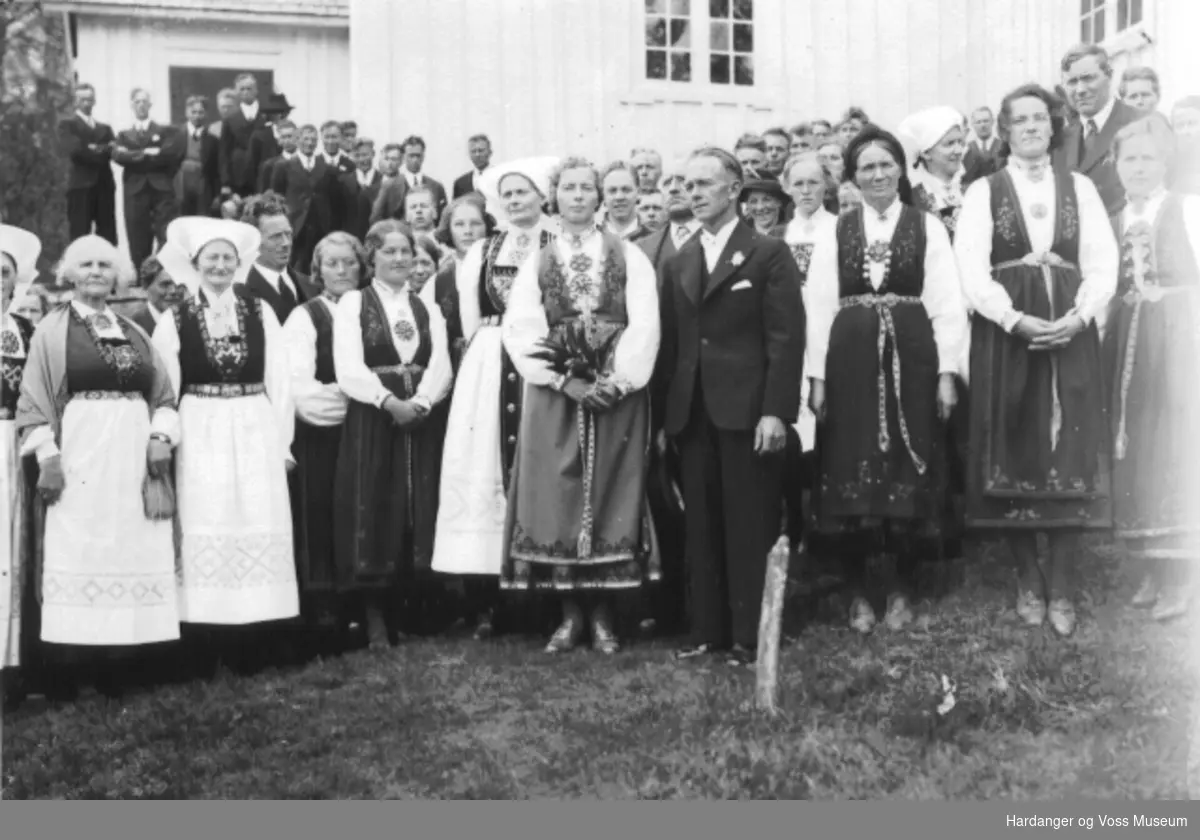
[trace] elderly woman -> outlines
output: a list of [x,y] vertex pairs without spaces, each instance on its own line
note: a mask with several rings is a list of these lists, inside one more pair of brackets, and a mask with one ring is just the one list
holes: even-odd
[[[368,639],[373,650],[387,647],[404,597],[419,603],[432,556],[443,430],[428,422],[434,407],[446,397],[452,380],[445,321],[438,308],[419,296],[410,283],[415,245],[409,226],[391,219],[373,224],[365,239],[366,261],[373,282],[364,290],[345,293],[334,317],[334,364],[339,387],[349,398],[335,480],[334,552],[340,590],[365,595]],[[415,610],[403,617],[410,628],[417,626]]]
[[[596,228],[595,215],[600,203],[600,174],[590,162],[567,157],[556,170],[549,189],[561,214],[562,234],[522,264],[513,283],[503,327],[504,344],[527,387],[509,495],[507,556],[501,577],[502,588],[554,591],[562,595],[564,619],[545,648],[550,654],[570,650],[580,641],[588,607],[593,648],[608,655],[619,650],[608,593],[636,588],[659,577],[646,501],[647,462],[649,447],[649,402],[646,390],[655,362],[660,337],[656,275],[642,249]],[[585,350],[596,357],[582,370],[564,362]]]
[[244,282],[261,241],[257,229],[243,222],[186,216],[171,223],[159,259],[170,274],[193,294],[158,323],[154,337],[180,398],[179,411],[186,443],[179,449],[177,463],[180,534],[179,597],[182,621],[208,627],[234,666],[243,670],[260,664],[263,650],[247,651],[252,642],[246,633],[231,629],[292,618],[299,612],[287,472],[294,464],[290,449],[295,428],[287,356],[280,325],[270,307],[246,291]]
[[790,212],[790,198],[778,181],[773,178],[748,180],[739,197],[739,203],[744,211],[746,219],[758,233],[769,236],[781,237]]
[[24,575],[22,526],[26,502],[24,472],[18,455],[15,419],[24,370],[35,325],[14,309],[14,304],[26,291],[37,275],[37,261],[41,251],[41,242],[33,233],[8,225],[0,225],[0,319],[0,420],[0,519],[0,537],[8,548],[0,557],[0,670],[17,667],[20,659],[21,606]]
[[1162,622],[1185,615],[1193,596],[1187,568],[1200,560],[1200,483],[1196,469],[1200,453],[1194,432],[1200,425],[1200,395],[1195,365],[1200,357],[1200,198],[1170,193],[1163,187],[1175,153],[1174,136],[1164,117],[1155,113],[1121,129],[1113,142],[1116,166],[1128,203],[1114,221],[1120,241],[1120,274],[1104,332],[1114,446],[1113,479],[1113,512],[1115,535],[1126,540],[1133,555],[1157,563],[1132,599],[1135,606],[1153,608],[1151,617]]
[[495,187],[509,221],[504,231],[474,243],[457,267],[456,290],[462,333],[467,343],[449,413],[433,564],[433,570],[447,574],[470,576],[466,589],[470,619],[474,621],[476,639],[491,636],[498,598],[498,581],[505,552],[506,493],[517,448],[524,384],[502,342],[502,324],[514,280],[521,266],[553,240],[541,208],[548,190],[546,167],[527,161],[502,167]]
[[334,482],[348,400],[336,381],[333,350],[334,315],[339,301],[346,293],[359,289],[361,279],[366,273],[366,257],[362,244],[349,233],[335,232],[324,237],[315,247],[311,277],[323,293],[295,309],[282,328],[291,373],[291,392],[296,414],[295,438],[292,449],[297,464],[292,476],[292,510],[297,579],[302,602],[302,612],[312,626],[338,625],[337,573],[334,558]]
[[913,187],[913,205],[940,218],[946,226],[952,241],[963,198],[962,178],[964,173],[962,163],[966,148],[963,116],[952,107],[938,106],[915,113],[902,121],[898,129],[900,136],[908,141],[915,153],[909,177]]
[[850,579],[857,592],[851,610],[851,627],[866,634],[877,620],[863,588],[867,555],[881,549],[896,554],[897,584],[888,597],[885,623],[897,630],[913,618],[910,603],[923,541],[940,530],[943,498],[943,426],[956,400],[953,378],[965,339],[966,320],[953,253],[944,226],[911,204],[905,155],[899,141],[889,133],[869,125],[846,148],[847,175],[862,191],[864,202],[817,238],[808,272],[807,297],[811,332],[808,353],[812,408],[818,422],[819,480],[815,502],[821,532],[840,535],[851,558]]
[[[970,437],[972,454],[968,465],[966,527],[1004,533],[1023,568],[1016,611],[1027,624],[1039,627],[1048,617],[1055,632],[1069,636],[1075,628],[1072,575],[1081,532],[1112,527],[1110,436],[1104,403],[1097,318],[1102,317],[1116,286],[1118,253],[1103,203],[1088,177],[1050,167],[1050,150],[1060,141],[1062,126],[1053,95],[1036,85],[1025,85],[1004,96],[998,120],[1000,134],[1013,151],[1004,169],[971,185],[965,198],[954,241],[964,290],[974,313],[970,357]],[[1037,533],[1049,538],[1049,563],[1038,560]]]
[[[78,663],[83,652],[127,653],[130,647],[179,639],[180,614],[176,592],[172,522],[147,510],[143,490],[148,475],[161,479],[169,475],[172,450],[182,439],[173,390],[164,362],[146,334],[130,320],[115,315],[106,303],[122,272],[130,279],[133,271],[114,246],[97,236],[85,236],[69,245],[61,261],[60,280],[74,287],[73,301],[45,318],[30,342],[17,411],[22,455],[36,455],[39,471],[36,491],[47,508],[41,546],[41,639]],[[121,669],[111,662],[100,665],[96,686],[107,694],[121,689]]]

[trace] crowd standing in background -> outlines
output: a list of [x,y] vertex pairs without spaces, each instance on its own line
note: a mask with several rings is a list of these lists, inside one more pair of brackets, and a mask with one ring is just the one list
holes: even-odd
[[[1014,607],[1023,622],[1069,637],[1076,629],[1076,576],[1084,533],[1112,534],[1146,562],[1134,603],[1162,622],[1184,615],[1194,602],[1200,530],[1194,434],[1200,415],[1195,363],[1200,345],[1200,97],[1184,97],[1164,116],[1151,67],[1115,75],[1103,49],[1080,45],[1065,54],[1056,90],[1031,83],[966,113],[942,104],[910,115],[891,131],[852,107],[839,120],[809,119],[667,161],[649,145],[604,165],[566,154],[496,163],[486,134],[467,138],[468,169],[445,186],[424,170],[425,143],[418,135],[378,146],[350,120],[296,125],[285,96],[261,97],[253,75],[238,74],[211,114],[203,96],[188,97],[184,125],[157,123],[149,90],[131,91],[131,125],[116,131],[92,118],[96,90],[81,83],[59,137],[70,164],[67,201],[71,243],[56,264],[58,296],[33,281],[42,249],[36,230],[0,229],[3,280],[2,519],[10,550],[0,576],[0,666],[17,670],[7,701],[35,692],[70,699],[87,680],[109,696],[162,670],[211,675],[221,663],[240,672],[363,646],[383,652],[413,633],[547,631],[546,653],[559,654],[585,643],[609,656],[634,632],[680,638],[679,659],[720,657],[733,666],[753,665],[768,550],[786,532],[801,555],[840,564],[853,598],[846,620],[855,631],[902,630],[923,607],[922,569],[959,555],[966,534],[1003,535],[1021,568]],[[121,167],[128,258],[117,246],[113,161]],[[870,559],[895,558],[885,581],[867,574]]]

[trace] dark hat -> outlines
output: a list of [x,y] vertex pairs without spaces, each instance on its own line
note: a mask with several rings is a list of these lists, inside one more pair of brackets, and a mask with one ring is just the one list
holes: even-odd
[[286,116],[293,110],[293,106],[290,105],[285,95],[281,93],[272,92],[262,104],[261,111],[267,114]]
[[783,204],[787,204],[791,200],[779,182],[776,178],[760,176],[755,173],[756,177],[753,177],[745,182],[739,195],[739,202],[746,202],[752,192],[762,192],[774,197]]

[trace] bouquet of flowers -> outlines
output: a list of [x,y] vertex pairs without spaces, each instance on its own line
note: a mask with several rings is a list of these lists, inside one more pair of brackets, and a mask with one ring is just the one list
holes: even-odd
[[572,379],[577,379],[594,384],[602,379],[620,331],[614,331],[594,347],[590,340],[587,329],[581,321],[568,323],[559,337],[548,337],[538,342],[540,349],[530,355],[545,362],[555,374]]

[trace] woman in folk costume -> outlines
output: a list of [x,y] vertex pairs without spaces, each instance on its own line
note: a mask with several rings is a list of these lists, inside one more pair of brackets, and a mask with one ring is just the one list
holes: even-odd
[[451,404],[443,461],[433,569],[441,573],[467,576],[468,609],[476,623],[475,636],[482,639],[492,634],[498,598],[498,581],[506,550],[507,491],[517,448],[524,383],[502,341],[502,324],[514,280],[520,268],[554,239],[541,208],[548,192],[549,167],[542,161],[523,161],[499,167],[498,173],[485,175],[488,189],[494,189],[508,218],[504,231],[474,243],[458,265],[455,292],[466,347]]
[[[415,246],[411,230],[401,222],[386,219],[372,226],[365,239],[368,270],[374,279],[366,289],[345,293],[334,317],[334,360],[338,384],[349,399],[335,481],[334,542],[339,588],[365,595],[368,638],[372,649],[386,648],[398,618],[415,630],[433,550],[443,429],[429,422],[433,408],[447,396],[453,378],[444,321],[438,307],[416,293],[409,284]],[[406,616],[399,613],[405,599],[413,608]]]
[[[1023,568],[1016,610],[1031,627],[1048,619],[1056,633],[1069,636],[1075,628],[1072,574],[1082,531],[1112,528],[1110,435],[1105,407],[1097,319],[1102,318],[1116,285],[1118,252],[1103,204],[1088,177],[1051,168],[1049,154],[1062,135],[1055,97],[1037,85],[1026,85],[1005,96],[999,116],[1000,132],[1012,151],[1005,168],[969,187],[958,224],[955,245],[964,291],[975,314],[970,355],[971,398],[966,527],[1004,533]],[[1049,537],[1049,562],[1038,559],[1037,533]]]
[[336,382],[333,349],[334,316],[339,301],[346,293],[359,289],[361,278],[366,276],[366,254],[360,241],[346,232],[334,232],[321,239],[314,251],[311,280],[323,290],[320,295],[294,309],[282,328],[291,375],[291,392],[296,414],[295,440],[291,448],[297,462],[292,474],[292,515],[297,576],[304,614],[312,626],[343,626],[342,605],[337,596],[337,578],[334,557],[334,481],[343,428],[349,400]]
[[[953,107],[936,106],[911,115],[901,122],[897,133],[911,155],[912,166],[909,175],[913,188],[913,205],[942,219],[953,242],[963,199],[964,156],[967,148],[963,116]],[[966,463],[968,456],[968,394],[966,382],[969,364],[969,339],[962,344],[963,354],[956,379],[957,405],[947,427],[947,493],[943,532],[943,553],[948,557],[962,556],[962,514],[965,501]]]
[[[171,222],[158,259],[174,279],[188,288],[192,295],[158,323],[154,337],[180,398],[179,409],[185,443],[179,448],[176,466],[181,542],[179,577],[181,620],[209,627],[223,653],[236,667],[253,667],[264,653],[265,629],[256,642],[239,628],[296,617],[299,611],[287,473],[294,465],[291,449],[295,422],[284,336],[273,311],[245,289],[244,281],[260,244],[259,230],[242,222],[187,216]],[[260,648],[247,657],[252,645]]]
[[966,332],[966,318],[953,253],[945,227],[931,215],[911,205],[904,150],[893,134],[868,126],[846,148],[847,177],[861,189],[864,203],[816,241],[808,273],[809,350],[812,407],[818,422],[819,480],[815,504],[820,532],[837,535],[851,557],[850,578],[857,592],[851,608],[851,627],[864,634],[874,628],[875,614],[864,589],[867,556],[880,550],[896,553],[897,584],[888,596],[885,623],[896,630],[912,619],[911,599],[925,542],[940,535],[944,486],[944,425],[955,403],[954,377]]
[[1162,622],[1185,615],[1194,594],[1188,568],[1200,560],[1200,452],[1195,433],[1200,424],[1200,391],[1195,370],[1200,356],[1200,198],[1168,192],[1164,185],[1175,154],[1175,137],[1162,115],[1154,114],[1121,129],[1114,141],[1115,166],[1129,202],[1113,220],[1121,248],[1120,274],[1104,332],[1114,446],[1113,477],[1113,514],[1115,535],[1125,539],[1134,555],[1157,563],[1134,597],[1135,606],[1153,608],[1152,617]]
[[17,434],[15,420],[24,369],[34,331],[34,323],[14,311],[13,305],[26,291],[37,275],[37,261],[41,251],[41,243],[37,236],[23,229],[0,224],[0,277],[2,281],[0,317],[0,425],[0,539],[4,540],[5,548],[0,554],[0,670],[17,667],[20,663],[22,601],[25,576],[25,542],[23,532],[27,504],[24,468],[17,451]]
[[634,589],[660,576],[646,499],[650,423],[647,387],[654,367],[660,338],[656,275],[641,249],[597,228],[594,217],[600,202],[600,176],[594,165],[580,158],[566,158],[555,171],[549,190],[561,214],[562,232],[522,265],[513,283],[503,326],[503,342],[526,386],[518,449],[510,481],[506,558],[501,574],[501,588],[559,592],[565,618],[545,649],[551,654],[571,649],[580,641],[588,608],[594,649],[610,655],[620,648],[613,629],[611,592]]
[[[475,242],[492,236],[495,232],[495,220],[485,211],[485,201],[479,194],[469,193],[453,200],[443,214],[437,235],[437,241],[450,250],[438,267],[427,298],[437,304],[446,320],[449,346],[454,370],[458,371],[466,345],[461,320],[457,286],[457,270]],[[449,405],[447,400],[443,410],[448,412]]]
[[122,274],[127,282],[134,272],[114,246],[97,236],[85,236],[70,244],[61,260],[60,281],[73,286],[73,300],[45,317],[30,341],[16,417],[23,455],[35,455],[39,469],[37,492],[46,507],[42,540],[40,639],[49,644],[47,655],[79,666],[88,658],[96,668],[96,685],[105,694],[120,693],[125,662],[133,647],[178,639],[180,616],[176,592],[173,532],[170,517],[155,516],[147,509],[144,488],[148,473],[159,479],[169,474],[173,448],[182,440],[174,393],[164,362],[147,335],[130,320],[114,314],[106,302]]

